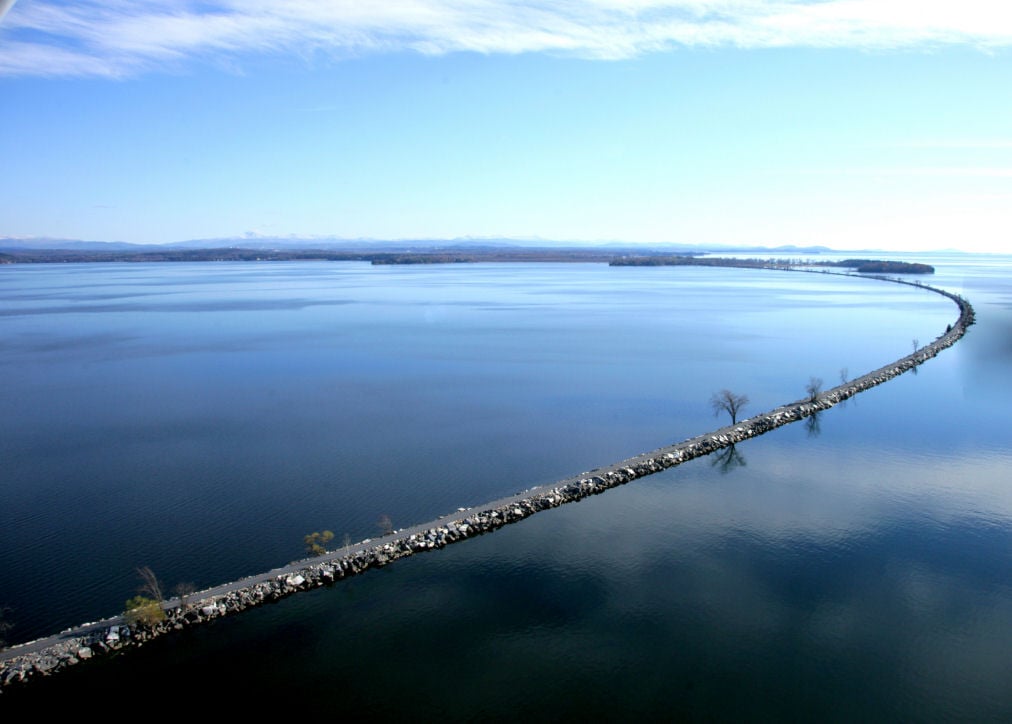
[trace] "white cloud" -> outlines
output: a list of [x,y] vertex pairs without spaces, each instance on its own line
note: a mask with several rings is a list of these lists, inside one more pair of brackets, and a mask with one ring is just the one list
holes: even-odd
[[471,0],[173,0],[77,0],[70,2],[20,0],[0,25],[0,75],[130,75],[196,59],[230,63],[244,53],[274,53],[298,56],[310,53],[341,55],[391,51],[412,51],[431,55],[455,52],[505,53],[546,52],[592,58],[623,58],[679,47],[846,47],[880,49],[960,44],[985,49],[1012,46],[1012,12],[994,0],[964,0],[959,3],[924,2],[920,0]]

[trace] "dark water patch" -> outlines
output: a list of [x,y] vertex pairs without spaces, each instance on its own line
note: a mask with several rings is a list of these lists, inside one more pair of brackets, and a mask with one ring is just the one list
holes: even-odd
[[130,334],[110,332],[78,336],[62,335],[55,337],[35,332],[27,332],[0,340],[0,354],[6,355],[44,356],[52,354],[75,354],[97,349],[122,346],[138,338]]

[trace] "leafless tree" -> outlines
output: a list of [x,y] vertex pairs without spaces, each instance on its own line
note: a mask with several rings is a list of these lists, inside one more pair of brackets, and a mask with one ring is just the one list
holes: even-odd
[[820,378],[812,376],[810,379],[805,389],[810,401],[815,402],[820,394],[823,384],[823,380]]
[[378,518],[377,526],[380,530],[381,535],[385,536],[393,533],[393,525],[389,515],[383,514]]
[[188,597],[195,592],[196,588],[194,584],[189,582],[182,582],[173,587],[173,594],[178,597],[180,601],[180,608],[184,610],[188,609]]
[[719,392],[715,393],[711,396],[710,405],[714,412],[714,416],[719,416],[722,412],[726,412],[731,418],[732,424],[736,424],[738,414],[749,401],[747,396],[734,393],[727,389],[723,389]]
[[161,602],[164,598],[160,583],[150,567],[144,566],[137,569],[137,573],[141,578],[143,582],[137,591],[143,596],[157,602]]

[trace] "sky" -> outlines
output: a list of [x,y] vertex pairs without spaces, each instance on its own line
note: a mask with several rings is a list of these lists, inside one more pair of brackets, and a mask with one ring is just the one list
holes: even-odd
[[1003,0],[396,0],[0,0],[0,237],[44,237],[144,243],[250,236],[280,236],[396,239],[515,238],[559,241],[718,245],[821,245],[839,249],[1010,251],[1012,235],[1012,6]]

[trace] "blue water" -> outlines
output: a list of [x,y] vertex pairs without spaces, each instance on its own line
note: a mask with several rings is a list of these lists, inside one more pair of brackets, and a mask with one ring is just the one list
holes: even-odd
[[[327,528],[356,540],[375,534],[381,514],[401,527],[716,428],[708,396],[724,386],[749,396],[748,415],[801,397],[812,375],[829,386],[889,362],[939,335],[957,317],[953,303],[927,291],[857,278],[743,270],[536,264],[375,267],[353,263],[0,266],[0,461],[0,603],[11,607],[9,640],[25,640],[117,611],[138,586],[135,567],[149,564],[166,583],[217,584],[300,557],[304,533]],[[930,282],[964,294],[975,304],[979,322],[961,342],[924,366],[818,417],[738,446],[735,456],[700,460],[458,546],[237,617],[46,683],[61,695],[144,692],[171,677],[224,703],[254,689],[296,699],[315,712],[339,699],[343,712],[385,719],[750,718],[1009,718],[1012,714],[1012,493],[1009,486],[1009,372],[1012,367],[1012,259],[921,255],[939,268]]]

